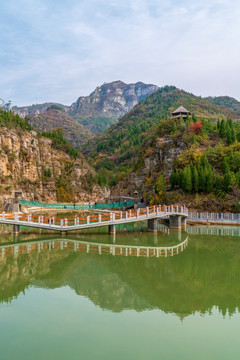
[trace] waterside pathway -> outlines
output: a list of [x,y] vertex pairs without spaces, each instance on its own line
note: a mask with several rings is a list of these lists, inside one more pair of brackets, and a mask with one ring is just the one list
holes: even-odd
[[[59,238],[35,235],[21,235],[17,243],[12,244],[13,251],[3,254],[2,249],[10,244],[10,240],[0,238],[0,343],[2,359],[80,359],[157,359],[161,358],[170,359],[238,359],[239,346],[238,331],[240,324],[240,253],[239,228],[227,228],[199,227],[190,227],[185,231],[170,231],[163,226],[160,233],[156,234],[142,232],[126,233],[119,232],[115,238],[105,234],[81,234],[76,237]],[[115,246],[120,249],[129,246],[133,248],[172,248],[188,239],[182,252],[165,257],[147,256],[147,252],[142,252],[142,256],[120,256],[97,251],[102,243],[107,249]],[[90,249],[96,247],[96,252],[78,251],[76,244],[89,244]]]

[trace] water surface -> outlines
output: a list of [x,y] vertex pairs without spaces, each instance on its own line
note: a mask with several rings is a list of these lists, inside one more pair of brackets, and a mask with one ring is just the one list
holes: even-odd
[[[14,244],[15,253],[6,249],[2,252],[3,247],[12,242],[11,237],[2,237],[0,241],[0,341],[1,359],[93,359],[238,359],[240,317],[239,313],[240,297],[240,249],[239,228],[223,228],[191,227],[187,232],[166,232],[155,235],[143,232],[121,232],[114,238],[104,233],[90,235],[85,233],[63,239],[58,236],[40,235],[21,235]],[[72,245],[74,240],[92,243],[156,247],[173,246],[185,241],[188,237],[187,247],[177,255],[165,257],[129,256],[93,253],[77,250]],[[24,241],[28,244],[39,243],[36,247],[32,246],[30,253],[20,253],[21,245]],[[65,246],[60,246],[61,240]]]

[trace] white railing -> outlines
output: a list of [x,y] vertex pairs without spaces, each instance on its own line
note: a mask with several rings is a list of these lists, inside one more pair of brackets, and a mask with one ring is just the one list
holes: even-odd
[[88,216],[62,219],[53,217],[39,216],[16,213],[6,213],[4,212],[0,214],[0,223],[7,224],[31,226],[32,227],[45,228],[62,231],[87,228],[92,227],[96,227],[108,225],[115,225],[125,223],[140,221],[156,218],[162,218],[173,215],[179,215],[188,216],[188,210],[185,206],[173,205],[168,206],[164,205],[156,205],[142,209],[134,209],[126,211],[111,212],[106,214]]
[[210,226],[212,227],[200,226],[191,226],[187,228],[187,233],[193,235],[203,235],[222,236],[228,236],[232,237],[235,236],[240,236],[240,228],[226,227],[216,227]]
[[219,213],[201,212],[189,212],[188,215],[188,221],[194,220],[193,221],[207,222],[224,223],[224,222],[231,223],[240,223],[240,214],[228,213]]

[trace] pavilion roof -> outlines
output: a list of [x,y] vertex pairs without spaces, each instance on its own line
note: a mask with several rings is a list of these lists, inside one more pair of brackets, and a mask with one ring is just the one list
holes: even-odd
[[182,106],[181,106],[175,110],[172,114],[181,113],[190,113],[187,109]]

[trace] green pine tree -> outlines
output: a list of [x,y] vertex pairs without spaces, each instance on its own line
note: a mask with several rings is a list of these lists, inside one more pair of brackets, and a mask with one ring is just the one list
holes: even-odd
[[215,182],[215,191],[219,191],[222,190],[223,185],[223,181],[222,177],[218,174],[216,177]]
[[193,188],[196,193],[199,191],[199,177],[198,173],[197,168],[198,167],[194,166],[193,177]]
[[184,190],[189,193],[192,191],[192,175],[190,167],[191,166],[187,166],[184,170]]
[[226,136],[226,124],[224,119],[222,119],[220,125],[219,131],[219,135],[222,139],[223,138]]
[[226,174],[230,172],[229,160],[228,157],[224,157],[222,163],[222,170],[223,174]]
[[236,140],[236,131],[234,127],[232,127],[231,132],[232,142],[233,144]]

